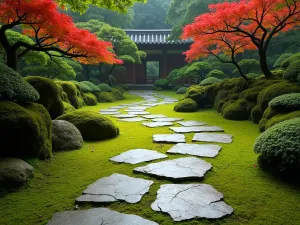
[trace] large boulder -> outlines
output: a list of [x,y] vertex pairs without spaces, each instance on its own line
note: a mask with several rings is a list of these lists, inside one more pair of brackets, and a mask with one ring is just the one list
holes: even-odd
[[112,93],[108,92],[100,92],[102,93],[98,93],[96,94],[97,100],[97,101],[101,103],[106,102],[115,102],[117,100],[115,96]]
[[199,108],[198,104],[192,99],[188,98],[187,98],[185,99],[184,99],[180,101],[174,106],[174,110],[177,112],[196,112]]
[[71,123],[67,121],[61,120],[53,120],[52,123],[52,141],[53,151],[75,150],[81,148],[83,144],[83,139],[81,134],[79,130]]
[[56,83],[60,85],[63,89],[63,90],[67,95],[69,101],[71,105],[75,107],[75,109],[81,108],[84,104],[84,101],[81,94],[79,85],[77,85],[71,82],[65,81],[56,81]]
[[7,187],[18,187],[24,185],[28,180],[30,178],[33,176],[33,171],[34,171],[33,167],[24,161],[20,159],[13,158],[7,157],[4,157],[0,158],[0,186]]
[[0,104],[0,141],[1,145],[0,152],[0,156],[6,156],[20,158],[38,157],[42,159],[50,158],[52,151],[52,142],[51,137],[52,129],[51,118],[44,106],[34,103],[28,103],[21,106],[13,102],[3,101]]
[[82,96],[86,105],[90,106],[94,106],[98,104],[98,103],[97,99],[95,95],[91,93],[82,93]]

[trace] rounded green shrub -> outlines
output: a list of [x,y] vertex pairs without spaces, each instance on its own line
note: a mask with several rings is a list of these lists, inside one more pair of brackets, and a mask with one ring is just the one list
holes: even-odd
[[251,111],[255,106],[256,104],[252,102],[249,102],[243,99],[240,99],[226,106],[224,106],[223,111],[222,113],[224,118],[232,120],[248,120],[250,117]]
[[37,91],[16,72],[2,63],[0,63],[0,101],[7,101],[28,102],[34,102],[38,100],[40,96],[39,95]]
[[205,86],[205,95],[206,95],[208,99],[210,104],[213,105],[214,105],[214,104],[216,97],[218,94],[220,90],[220,83],[216,83],[211,85]]
[[221,87],[223,90],[223,88],[227,90],[231,93],[239,93],[245,90],[249,87],[250,84],[243,78],[231,78],[226,80],[221,83]]
[[117,85],[115,85],[112,87],[118,90],[122,93],[126,92],[124,91],[126,90],[122,88],[124,87]]
[[199,107],[203,107],[206,103],[207,105],[207,99],[205,93],[205,88],[199,85],[194,85],[190,87],[189,87],[185,96],[185,98],[189,98],[194,100],[198,105]]
[[109,119],[103,116],[96,112],[88,111],[76,111],[61,116],[56,119],[59,120],[65,120],[75,125],[82,135],[84,140],[102,140],[115,137],[120,134],[119,133],[119,128],[117,128],[115,124]]
[[121,100],[125,99],[125,98],[121,91],[117,90],[119,89],[112,88],[112,92],[111,92],[113,96],[114,96],[116,100]]
[[[242,59],[238,64],[243,72],[246,74],[251,73],[260,73],[261,71],[260,64],[258,60],[254,59]],[[232,72],[235,74],[239,74],[238,70],[236,69]]]
[[39,94],[41,98],[36,102],[43,105],[48,111],[52,119],[54,119],[59,116],[63,114],[64,114],[64,108],[63,103],[61,97],[61,88],[52,80],[47,78],[35,76],[30,76],[32,77],[26,77],[25,80],[31,84],[36,90]]
[[112,92],[112,88],[108,85],[104,83],[103,83],[96,85],[100,88],[101,92]]
[[65,114],[72,112],[76,110],[72,105],[68,103],[63,101],[64,109]]
[[200,84],[201,86],[205,86],[210,85],[216,83],[220,83],[221,81],[221,80],[215,77],[211,77],[207,78],[201,81]]
[[277,79],[282,79],[284,75],[284,70],[280,69],[276,69],[271,71],[274,77],[279,78]]
[[102,103],[105,102],[115,102],[117,100],[113,94],[109,92],[103,92],[96,94],[96,95],[98,102]]
[[254,123],[258,124],[261,119],[262,119],[263,115],[263,113],[261,109],[257,104],[252,110],[251,113],[251,119],[253,122]]
[[226,75],[226,74],[219,70],[214,70],[210,71],[207,75],[207,78],[211,78],[213,77],[219,79],[224,79],[229,77],[227,76]]
[[121,87],[126,91],[130,90],[129,89],[129,86],[126,84],[119,84],[117,85]]
[[273,66],[273,68],[278,68],[280,67],[282,62],[292,56],[294,54],[289,53],[285,53],[281,55],[280,56],[275,62]]
[[80,87],[75,85],[74,83],[66,81],[56,81],[56,84],[59,84],[63,89],[63,90],[67,95],[69,101],[71,105],[75,107],[75,109],[81,108],[84,104],[84,102],[81,95],[80,91]]
[[22,106],[10,101],[0,101],[0,143],[1,141],[0,155],[4,156],[20,158],[28,158],[37,157],[41,159],[51,158],[52,153],[52,127],[51,118],[48,112],[43,105],[34,103],[26,103]]
[[300,118],[296,118],[294,119],[288,120],[275,125],[267,130],[259,136],[256,140],[253,148],[255,153],[260,154],[263,159],[271,166],[281,171],[297,171],[299,174],[300,166]]
[[185,94],[186,93],[188,89],[186,87],[183,87],[179,88],[176,92],[176,94]]
[[267,121],[266,121],[265,125],[265,129],[267,129],[273,126],[278,123],[291,119],[293,119],[299,117],[300,117],[300,110],[296,111],[295,111],[288,113],[281,113],[274,116]]
[[255,79],[261,77],[261,75],[256,73],[249,73],[246,75],[248,78]]
[[101,82],[99,80],[94,78],[90,78],[89,81],[98,86]]
[[300,53],[295,53],[297,54],[294,54],[283,61],[282,62],[280,66],[280,67],[284,69],[288,68],[290,64],[296,61],[299,61],[300,59]]
[[269,107],[279,112],[290,112],[296,110],[300,110],[300,93],[293,93],[291,94],[286,94],[276,97],[272,100],[269,103]]
[[155,84],[156,87],[164,89],[167,89],[169,85],[169,83],[168,79],[163,79],[165,78],[157,80],[156,80],[154,84]]
[[199,108],[198,104],[193,100],[189,98],[186,98],[180,101],[174,106],[174,110],[177,112],[196,112]]
[[101,91],[100,88],[91,82],[89,81],[82,81],[79,83],[82,83],[88,86],[91,90],[91,92],[94,92],[92,93],[96,92],[100,92]]
[[289,80],[293,82],[297,82],[300,83],[300,58],[299,60],[291,62],[289,66],[288,66],[284,72],[283,77],[284,79]]
[[74,84],[79,86],[80,87],[80,91],[84,93],[87,93],[92,92],[91,88],[87,85],[85,83],[79,82],[73,82]]
[[98,104],[98,103],[97,99],[95,95],[91,93],[83,93],[82,96],[86,105],[90,106],[94,106]]

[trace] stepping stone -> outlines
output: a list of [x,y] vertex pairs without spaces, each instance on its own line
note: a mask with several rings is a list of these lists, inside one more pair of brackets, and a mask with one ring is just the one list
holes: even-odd
[[183,121],[181,122],[176,122],[179,124],[186,127],[199,126],[205,125],[207,124],[203,122],[193,121]]
[[114,106],[110,107],[110,109],[122,109],[126,107],[124,106]]
[[157,135],[153,135],[153,142],[158,143],[184,143],[186,142],[185,137],[183,134],[155,134]]
[[129,107],[128,110],[145,110],[149,107],[140,107],[136,106],[138,107]]
[[178,143],[178,144],[174,146],[166,152],[168,153],[172,153],[185,154],[202,157],[210,157],[212,158],[218,155],[220,150],[221,150],[221,147],[217,145],[207,144],[192,144]]
[[84,192],[83,190],[83,195],[77,198],[75,202],[95,202],[100,203],[100,202],[104,203],[120,201],[125,201],[129,203],[135,203],[139,202],[144,194],[148,193],[150,187],[153,183],[153,181],[146,180],[138,178],[133,178],[125,175],[119,174],[114,174],[110,176],[102,178],[90,185],[88,187]]
[[123,111],[128,112],[144,112],[144,110],[138,110],[134,109],[136,110],[128,109]]
[[179,121],[184,119],[180,118],[171,118],[165,117],[167,118],[158,118],[151,120],[154,122],[174,122]]
[[114,115],[113,117],[118,118],[133,118],[138,116],[136,115],[124,114],[116,115],[118,114]]
[[168,116],[158,114],[154,114],[152,115],[148,115],[142,116],[143,118],[150,119],[162,118],[166,118]]
[[101,113],[112,112],[116,112],[119,110],[117,109],[103,109],[99,111]]
[[120,119],[117,121],[124,122],[139,122],[148,120],[143,118],[137,117],[139,118],[134,118]]
[[158,152],[150,150],[144,149],[133,149],[135,150],[130,150],[112,158],[109,160],[115,162],[122,163],[137,164],[142,162],[153,161],[153,160],[167,158],[168,156]]
[[158,105],[157,103],[151,103],[153,104],[150,103],[148,104],[143,104],[143,106],[154,107]]
[[226,143],[232,143],[232,140],[233,136],[229,134],[220,134],[202,133],[196,133],[194,136],[192,141],[197,142],[195,141],[202,142],[209,142]]
[[138,111],[134,112],[128,112],[128,114],[133,115],[146,115],[151,114],[149,112],[141,111],[138,112]]
[[147,220],[135,215],[125,214],[120,213],[106,208],[94,208],[92,209],[85,210],[67,211],[63,212],[55,213],[51,220],[46,225],[158,225],[157,223]]
[[140,172],[146,174],[148,174],[160,177],[164,177],[176,180],[197,179],[202,179],[207,171],[211,169],[212,168],[211,164],[203,160],[193,157],[185,157],[187,158],[182,158],[155,163],[149,164],[147,166],[135,168],[133,172]]
[[118,115],[122,113],[119,112],[100,112],[101,115]]
[[221,128],[216,126],[199,126],[197,127],[172,127],[168,128],[170,129],[177,133],[183,133],[200,132],[221,132],[225,131]]
[[223,199],[223,194],[214,189],[211,185],[205,184],[166,184],[161,186],[157,193],[157,198],[155,202],[150,207],[155,211],[167,213],[171,216],[174,221],[180,221],[189,220],[194,218],[198,218],[217,219],[233,213],[233,208],[225,203],[222,199]]
[[150,122],[148,123],[142,123],[142,125],[152,128],[159,127],[167,126],[171,126],[174,124],[171,122]]

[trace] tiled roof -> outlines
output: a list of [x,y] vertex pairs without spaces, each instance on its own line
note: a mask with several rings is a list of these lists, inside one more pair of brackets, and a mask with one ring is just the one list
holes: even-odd
[[188,41],[182,40],[168,40],[168,36],[169,38],[171,34],[171,29],[151,30],[140,30],[132,29],[129,29],[125,30],[128,36],[137,44],[184,44],[191,43],[191,41],[187,40]]

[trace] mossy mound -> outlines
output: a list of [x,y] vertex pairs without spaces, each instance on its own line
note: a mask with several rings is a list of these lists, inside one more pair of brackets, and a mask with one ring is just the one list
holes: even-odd
[[218,94],[220,90],[220,83],[214,83],[216,84],[209,85],[205,87],[205,93],[208,99],[210,104],[213,105],[215,101],[216,97]]
[[16,72],[2,63],[0,63],[0,100],[3,101],[7,101],[28,102],[34,102],[38,100],[40,96],[39,95],[37,91]]
[[263,115],[263,113],[261,109],[257,104],[252,110],[251,113],[251,119],[254,123],[258,124],[261,119],[262,119]]
[[252,102],[249,102],[243,99],[238,99],[238,100],[231,103],[232,104],[224,105],[222,112],[224,118],[232,120],[245,120],[249,119],[251,114],[251,110],[255,107],[256,104]]
[[177,89],[176,94],[186,94],[186,93],[188,89],[189,88],[184,87],[180,87],[182,88]]
[[130,90],[129,89],[129,86],[126,84],[119,84],[117,85],[121,87],[126,91]]
[[222,82],[221,85],[222,90],[223,88],[229,91],[229,93],[239,93],[247,89],[249,86],[250,85],[245,79],[241,78],[231,78],[233,79],[228,79]]
[[66,114],[72,112],[76,110],[72,105],[68,103],[63,101],[64,109],[64,113]]
[[289,67],[291,63],[296,62],[294,61],[299,61],[300,59],[300,53],[295,53],[297,54],[294,54],[286,59],[282,61],[281,65],[279,66],[284,69],[285,69]]
[[61,88],[62,86],[64,92],[67,94],[68,98],[69,101],[71,105],[75,107],[75,109],[81,108],[84,104],[84,102],[81,95],[80,91],[80,87],[75,85],[74,83],[66,81],[56,81],[57,84],[61,85]]
[[246,75],[248,78],[255,79],[261,77],[261,75],[256,73],[249,73]]
[[295,111],[287,113],[281,113],[274,116],[266,122],[265,127],[265,129],[269,129],[270,127],[274,126],[274,125],[287,120],[296,118],[300,117],[300,110],[296,110],[298,111]]
[[86,105],[90,106],[94,106],[98,104],[98,103],[97,99],[95,95],[91,93],[83,93],[82,96]]
[[79,82],[73,82],[74,84],[79,86],[80,87],[80,91],[84,93],[88,93],[91,92],[91,88],[87,85],[85,83]]
[[219,70],[213,70],[209,72],[207,76],[207,78],[211,78],[213,77],[219,79],[223,79],[228,78],[225,73]]
[[199,107],[197,103],[193,100],[189,98],[185,98],[187,99],[184,99],[180,101],[174,106],[174,110],[177,112],[194,112],[198,111]]
[[199,85],[204,86],[210,85],[215,83],[219,83],[223,80],[221,80],[215,77],[210,77],[208,78],[207,78],[201,81]]
[[70,102],[67,95],[63,90],[62,86],[57,84],[58,85],[56,85],[59,90],[60,96],[62,101],[69,103],[70,103]]
[[90,88],[91,92],[96,93],[101,91],[100,88],[91,82],[89,81],[83,81],[79,82],[82,83],[86,85]]
[[113,94],[108,92],[103,92],[96,94],[96,95],[98,102],[115,102],[117,100]]
[[103,83],[96,85],[100,88],[101,92],[112,92],[112,88],[108,85],[104,83]]
[[300,83],[300,58],[299,60],[291,62],[290,64],[284,72],[283,74],[283,78],[287,80],[289,80],[293,82],[297,82]]
[[89,81],[98,86],[101,82],[99,80],[94,78],[90,78]]
[[255,153],[260,154],[263,159],[273,168],[275,168],[280,171],[290,171],[299,173],[300,169],[300,118],[297,118],[289,120],[280,123],[270,128],[259,136],[256,140],[253,148],[254,148]]
[[117,85],[114,85],[113,88],[118,90],[122,93],[126,92],[125,91],[125,89],[121,86]]
[[125,97],[119,89],[113,88],[112,87],[112,92],[111,92],[113,96],[114,96],[116,100],[124,100],[125,98]]
[[32,158],[37,157],[41,159],[46,159],[51,157],[52,153],[52,142],[51,138],[52,132],[52,127],[51,118],[48,112],[43,105],[32,103],[25,103],[21,106],[13,102],[5,101],[0,101],[0,143],[1,141],[0,155],[19,158]]
[[188,88],[187,92],[185,96],[185,98],[189,98],[193,100],[197,103],[200,108],[207,104],[207,99],[205,93],[205,88],[199,85],[194,85],[189,88]]
[[75,125],[82,135],[84,140],[102,140],[115,137],[119,134],[119,128],[117,128],[115,124],[109,119],[103,116],[96,112],[88,111],[75,111],[77,112],[72,112],[61,116],[56,119],[59,120],[65,120]]
[[54,119],[63,114],[64,114],[64,106],[61,97],[61,91],[62,91],[55,82],[50,79],[41,77],[33,76],[31,77],[26,77],[25,80],[31,84],[38,92],[40,96],[40,99],[36,102],[43,105],[48,111],[52,119]]
[[300,93],[293,93],[291,94],[286,94],[279,96],[275,98],[269,102],[269,107],[279,112],[292,112],[290,111],[300,110]]

